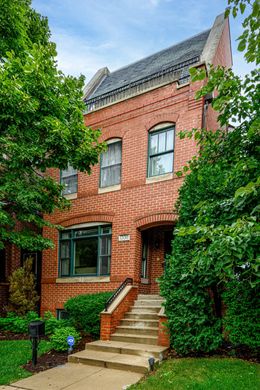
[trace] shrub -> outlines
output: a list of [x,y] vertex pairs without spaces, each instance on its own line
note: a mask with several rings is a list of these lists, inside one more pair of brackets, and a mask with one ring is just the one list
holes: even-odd
[[0,318],[0,329],[6,330],[9,331],[20,334],[27,333],[28,333],[28,326],[30,322],[36,320],[40,319],[37,313],[32,311],[29,311],[26,316],[19,316],[15,313],[11,312],[6,315],[8,316],[4,318]]
[[65,303],[64,307],[68,313],[71,322],[77,329],[82,330],[87,333],[97,338],[99,337],[100,329],[100,312],[104,309],[106,300],[113,294],[110,292],[103,292],[103,293],[80,295],[70,299]]
[[32,258],[28,258],[24,263],[23,267],[16,269],[12,274],[9,279],[10,283],[9,290],[9,301],[8,310],[16,313],[20,315],[25,315],[28,311],[32,311],[36,309],[37,302],[39,301],[39,296],[37,295],[36,288],[35,276],[32,272]]
[[62,327],[64,328],[56,329],[53,334],[50,338],[52,348],[57,351],[65,351],[68,349],[67,338],[69,336],[73,336],[75,340],[75,345],[78,343],[81,338],[79,332],[73,327]]
[[68,320],[60,320],[56,319],[50,311],[48,311],[44,313],[43,321],[44,319],[45,323],[45,333],[46,335],[50,335],[54,333],[56,329],[67,327],[70,325],[70,321]]
[[227,288],[223,295],[224,302],[226,306],[226,311],[224,317],[224,328],[227,333],[229,341],[236,346],[244,345],[255,350],[260,346],[260,337],[258,324],[260,316],[259,293],[259,289],[251,287],[248,281],[231,281],[227,284]]

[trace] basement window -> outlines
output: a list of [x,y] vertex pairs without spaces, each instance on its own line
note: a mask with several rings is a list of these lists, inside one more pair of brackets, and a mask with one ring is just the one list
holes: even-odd
[[59,257],[60,261],[60,277],[77,276],[108,276],[110,273],[111,245],[111,240],[112,230],[111,225],[99,225],[85,228],[65,230],[60,233]]

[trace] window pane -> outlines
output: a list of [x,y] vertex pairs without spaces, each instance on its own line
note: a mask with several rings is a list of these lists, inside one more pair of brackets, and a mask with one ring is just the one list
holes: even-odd
[[158,152],[160,153],[165,151],[166,145],[166,132],[161,132],[163,133],[159,133],[159,145]]
[[61,239],[69,239],[70,237],[70,232],[62,232],[61,235]]
[[158,151],[158,134],[152,134],[150,140],[150,154],[156,154]]
[[107,150],[102,155],[102,162],[101,166],[103,167],[107,167],[113,165],[121,163],[121,153],[122,145],[121,141],[115,143],[109,144]]
[[64,241],[66,242],[61,242],[60,247],[60,255],[61,259],[68,258],[70,257],[70,242],[68,241]]
[[120,184],[121,180],[121,165],[117,165],[110,167],[101,169],[101,187],[105,187],[114,185],[119,184]]
[[150,158],[150,165],[149,176],[155,176],[174,171],[173,170],[173,153],[168,153],[163,155]]
[[100,250],[100,255],[110,255],[111,253],[111,237],[107,236],[100,238],[101,245]]
[[173,130],[169,130],[168,132],[167,130],[167,137],[166,146],[166,150],[173,150],[173,138],[174,134]]
[[61,262],[61,276],[68,276],[70,272],[69,271],[69,259],[62,259]]
[[109,275],[110,273],[110,256],[102,256],[100,259],[100,275]]
[[101,230],[101,234],[107,234],[111,233],[111,226],[106,226],[108,227],[103,227]]
[[62,170],[61,172],[61,176],[62,178],[75,175],[77,174],[77,170],[73,168],[73,167],[69,165],[67,169],[66,170]]
[[79,237],[91,235],[98,235],[98,228],[96,227],[94,228],[78,230],[75,231],[75,237]]
[[72,176],[66,177],[61,179],[61,184],[65,185],[65,188],[63,190],[63,194],[69,194],[76,193],[77,191],[77,175]]
[[75,245],[74,254],[75,258],[74,269],[74,274],[97,274],[97,267],[98,245],[98,238],[96,237],[90,238],[82,239],[75,241]]

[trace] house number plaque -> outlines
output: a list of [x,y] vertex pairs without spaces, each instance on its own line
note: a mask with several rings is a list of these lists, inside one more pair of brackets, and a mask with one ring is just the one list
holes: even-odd
[[118,237],[118,241],[121,242],[130,241],[130,235],[124,234],[126,235],[119,235]]

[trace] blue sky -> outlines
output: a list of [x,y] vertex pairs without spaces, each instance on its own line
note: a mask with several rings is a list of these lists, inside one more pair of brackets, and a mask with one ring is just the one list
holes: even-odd
[[[78,75],[83,73],[86,77],[87,82],[99,68],[106,66],[112,71],[170,46],[211,27],[216,16],[225,10],[227,0],[94,0],[32,0],[32,6],[41,14],[48,17],[50,27],[52,34],[52,39],[57,45],[59,68],[66,74]],[[241,18],[234,19],[230,17],[231,27],[234,71],[239,74],[244,75],[251,67],[246,64],[241,53],[236,50],[237,44],[234,40],[242,33]]]

